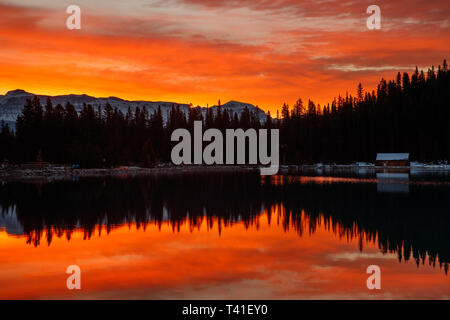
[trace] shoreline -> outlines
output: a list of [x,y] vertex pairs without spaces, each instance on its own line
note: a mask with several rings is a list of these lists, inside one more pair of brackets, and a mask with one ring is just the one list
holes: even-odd
[[[0,169],[0,179],[2,182],[17,181],[45,181],[76,180],[80,178],[95,178],[110,177],[125,178],[142,177],[156,175],[182,174],[189,173],[233,172],[260,172],[260,167],[256,166],[214,165],[209,166],[205,165],[192,165],[178,166],[170,165],[151,168],[147,168],[132,166],[123,166],[112,168],[82,168],[74,169],[70,166],[46,164],[39,167],[27,167],[27,165],[13,165],[6,167]],[[371,172],[376,173],[383,172],[387,173],[401,172],[406,173],[415,171],[424,172],[450,172],[450,165],[428,165],[424,164],[405,166],[393,166],[387,167],[371,165],[345,164],[339,164],[328,165],[316,164],[314,165],[280,165],[277,175],[305,173],[314,173],[318,174],[336,171],[352,171],[357,173],[366,172]]]
[[164,175],[188,173],[223,172],[243,172],[258,171],[257,167],[223,166],[180,166],[160,167],[150,168],[121,166],[113,168],[82,168],[74,169],[68,166],[54,165],[47,165],[41,168],[26,168],[19,165],[6,168],[0,168],[0,180],[5,182],[14,181],[49,181],[72,180],[76,180],[80,178],[97,178],[110,177],[125,178],[142,177],[156,175]]

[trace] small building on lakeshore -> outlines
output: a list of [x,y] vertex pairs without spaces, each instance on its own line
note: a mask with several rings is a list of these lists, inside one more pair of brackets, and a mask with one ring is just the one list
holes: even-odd
[[410,164],[410,157],[409,153],[378,153],[376,159],[376,166],[409,166]]

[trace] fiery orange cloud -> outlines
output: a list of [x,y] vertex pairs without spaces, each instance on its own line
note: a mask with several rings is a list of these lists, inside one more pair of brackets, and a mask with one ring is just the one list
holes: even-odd
[[297,98],[308,99],[324,104],[339,94],[354,93],[359,82],[368,90],[374,89],[380,78],[392,79],[398,71],[412,71],[415,67],[426,68],[441,63],[450,50],[450,4],[446,1],[378,1],[382,11],[382,30],[368,31],[366,25],[368,0],[355,4],[349,1],[300,1],[286,0],[274,2],[245,0],[241,2],[189,0],[181,0],[168,3],[134,0],[126,3],[99,1],[94,6],[87,1],[79,1],[82,12],[82,30],[66,30],[66,4],[43,1],[39,5],[32,1],[20,0],[0,5],[0,94],[19,88],[39,94],[53,94],[84,93],[97,96],[114,96],[136,100],[164,100],[206,106],[222,101],[235,100],[252,103],[273,112],[285,102],[292,104]]

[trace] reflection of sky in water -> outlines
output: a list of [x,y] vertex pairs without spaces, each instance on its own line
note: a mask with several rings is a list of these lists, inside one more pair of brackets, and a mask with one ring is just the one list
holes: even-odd
[[[0,222],[0,298],[64,298],[107,299],[111,298],[160,299],[375,299],[383,298],[406,299],[412,298],[450,299],[450,280],[438,263],[433,267],[427,259],[418,267],[413,259],[400,261],[395,250],[385,253],[379,248],[378,235],[373,236],[360,221],[354,222],[352,229],[333,222],[334,217],[321,215],[314,218],[302,211],[296,221],[282,204],[263,209],[260,214],[249,221],[237,219],[230,223],[220,222],[217,217],[186,217],[175,227],[172,222],[170,208],[163,206],[161,224],[153,222],[139,226],[130,218],[108,230],[106,216],[95,226],[88,238],[79,221],[69,237],[61,227],[50,229],[56,235],[48,245],[44,240],[37,247],[25,242],[25,236],[17,237],[24,229],[17,219],[15,207],[3,211]],[[361,184],[369,187],[372,194],[377,194],[379,179],[370,178],[359,180],[353,177],[278,177],[271,178],[274,185],[298,182],[307,185]],[[77,263],[82,269],[82,291],[74,292],[65,289],[66,266]],[[366,289],[366,268],[371,264],[380,265],[382,272],[382,289],[379,293]],[[415,181],[417,187],[440,186],[436,181]],[[48,231],[45,227],[40,238],[45,239]],[[380,196],[396,196],[391,192]],[[418,242],[427,240],[418,236]]]
[[[0,232],[1,251],[10,253],[1,257],[0,285],[5,289],[0,294],[1,298],[90,298],[213,299],[245,298],[250,299],[289,299],[338,298],[342,299],[365,298],[449,298],[449,280],[442,270],[426,265],[418,269],[413,261],[399,264],[396,254],[382,254],[375,244],[366,243],[361,253],[358,248],[358,239],[346,240],[327,230],[323,221],[313,234],[300,237],[294,230],[285,232],[279,223],[279,214],[274,212],[269,226],[266,212],[261,215],[256,226],[246,229],[241,222],[224,229],[219,237],[216,227],[211,230],[204,221],[196,230],[191,230],[186,222],[177,233],[166,222],[160,229],[154,225],[148,225],[145,231],[136,229],[135,225],[119,227],[109,234],[94,235],[90,240],[83,240],[83,232],[75,232],[69,242],[64,238],[55,238],[50,246],[43,245],[36,247],[24,245],[23,239],[11,238]],[[64,270],[68,264],[78,264],[82,269],[83,289],[79,292],[70,292],[64,289],[65,277]],[[372,264],[380,265],[382,272],[382,292],[369,292],[365,286],[366,275],[365,269]]]

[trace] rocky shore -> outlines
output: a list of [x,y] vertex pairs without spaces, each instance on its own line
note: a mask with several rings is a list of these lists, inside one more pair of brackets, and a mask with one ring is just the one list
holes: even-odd
[[133,177],[146,176],[158,174],[173,174],[203,172],[228,172],[256,171],[259,169],[255,167],[233,166],[177,166],[169,165],[152,168],[146,168],[126,166],[111,168],[87,168],[77,169],[67,166],[49,165],[33,168],[21,165],[0,168],[0,181],[37,181],[41,180],[45,181],[74,180],[81,178],[110,177],[124,177],[122,178]]
[[[70,180],[76,180],[80,178],[113,177],[123,178],[156,175],[180,174],[185,173],[230,172],[259,172],[259,167],[255,166],[235,166],[221,165],[209,166],[203,165],[175,166],[171,164],[166,164],[151,168],[146,168],[130,166],[125,166],[110,168],[73,168],[70,166],[48,164],[39,166],[15,165],[4,166],[0,167],[0,181],[47,181]],[[299,175],[317,174],[321,175],[340,171],[360,173],[392,172],[450,172],[450,165],[415,165],[400,167],[380,167],[369,164],[327,165],[315,164],[313,165],[281,165],[277,174],[301,174]]]

